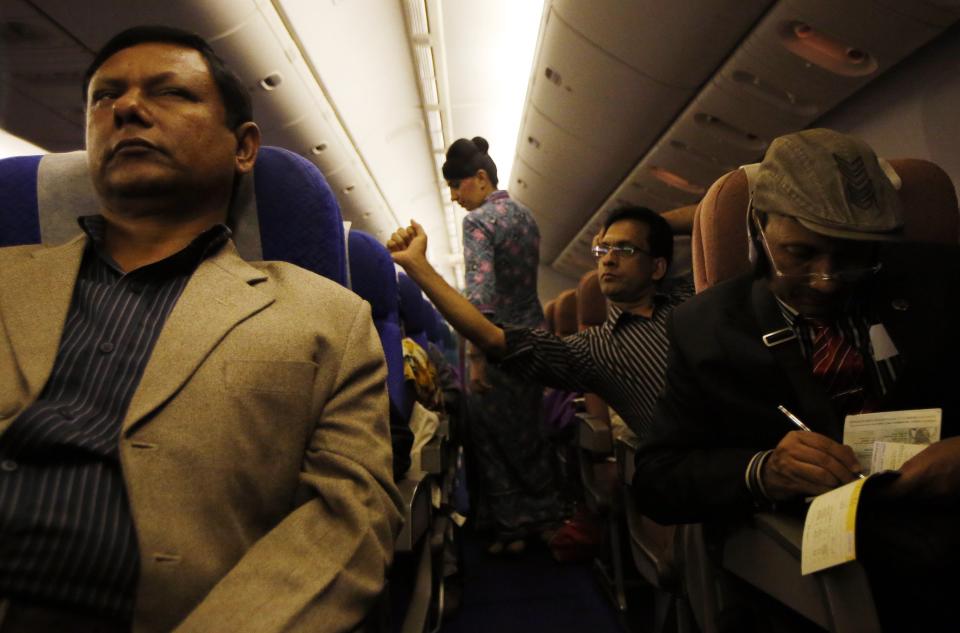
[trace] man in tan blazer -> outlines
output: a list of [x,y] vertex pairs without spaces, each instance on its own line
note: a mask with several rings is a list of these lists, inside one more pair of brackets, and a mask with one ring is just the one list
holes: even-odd
[[398,493],[392,482],[384,359],[366,303],[330,281],[286,263],[242,261],[224,224],[235,177],[253,168],[260,138],[244,88],[198,37],[171,29],[151,27],[127,30],[109,42],[94,61],[85,79],[87,146],[91,175],[101,202],[100,215],[81,219],[83,234],[61,247],[27,246],[0,249],[0,633],[59,631],[209,632],[350,631],[360,625],[381,590],[400,518]]

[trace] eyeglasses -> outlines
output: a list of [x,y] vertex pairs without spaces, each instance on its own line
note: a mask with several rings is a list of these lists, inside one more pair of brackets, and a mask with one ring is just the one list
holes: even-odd
[[600,259],[611,252],[618,257],[629,258],[639,253],[645,254],[652,257],[652,255],[649,251],[630,245],[621,246],[615,245],[598,244],[591,247],[591,252],[596,259]]
[[788,280],[810,283],[817,281],[827,282],[832,281],[843,283],[854,283],[879,272],[883,265],[879,262],[871,266],[845,268],[828,273],[799,272],[810,265],[810,261],[797,262],[784,266],[784,261],[778,266],[769,246],[765,233],[755,212],[753,213],[753,222],[759,234],[762,245],[770,263],[772,271],[776,277]]

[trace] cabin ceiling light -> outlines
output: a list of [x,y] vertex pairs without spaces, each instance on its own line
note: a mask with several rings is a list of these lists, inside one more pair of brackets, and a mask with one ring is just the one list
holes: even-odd
[[652,175],[660,181],[669,186],[687,193],[698,195],[703,195],[706,191],[706,187],[691,182],[685,178],[676,173],[664,168],[654,166],[649,169]]
[[851,77],[870,75],[878,69],[878,63],[869,53],[842,41],[801,21],[794,21],[784,24],[779,33],[781,43],[788,51],[821,68],[834,74]]

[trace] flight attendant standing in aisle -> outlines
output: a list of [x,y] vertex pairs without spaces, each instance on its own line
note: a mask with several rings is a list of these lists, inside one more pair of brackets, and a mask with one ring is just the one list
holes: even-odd
[[[488,363],[482,353],[470,347],[470,439],[473,458],[480,478],[481,490],[475,501],[478,526],[492,528],[494,536],[489,553],[521,552],[529,535],[549,532],[561,519],[562,509],[551,460],[551,452],[540,425],[542,386],[518,381]],[[537,269],[539,261],[539,231],[531,211],[510,198],[508,192],[498,189],[497,167],[488,154],[488,142],[480,137],[456,140],[448,150],[442,172],[450,188],[451,198],[470,213],[463,220],[466,294],[468,300],[495,324],[536,327],[544,320],[537,293]]]

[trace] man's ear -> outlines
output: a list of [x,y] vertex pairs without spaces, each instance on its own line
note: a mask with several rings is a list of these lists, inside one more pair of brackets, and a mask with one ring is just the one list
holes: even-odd
[[261,142],[260,131],[257,125],[253,121],[248,121],[237,127],[235,131],[235,135],[237,140],[236,157],[236,169],[238,173],[248,173],[252,171]]
[[659,281],[664,278],[668,269],[667,259],[663,257],[653,257],[654,268],[651,276],[654,281]]

